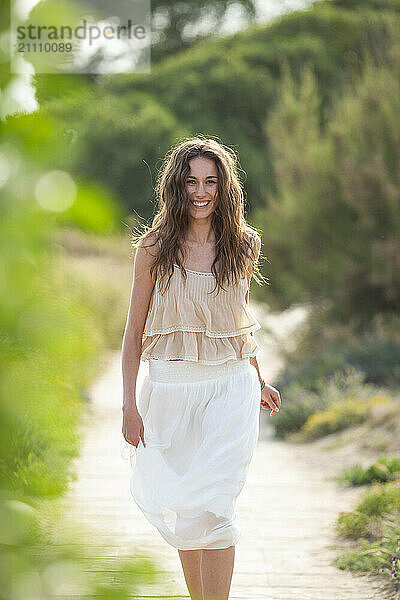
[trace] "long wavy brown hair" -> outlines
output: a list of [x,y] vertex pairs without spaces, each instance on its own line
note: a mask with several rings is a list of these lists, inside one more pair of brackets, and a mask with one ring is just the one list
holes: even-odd
[[[132,246],[152,246],[160,242],[160,250],[150,270],[153,281],[159,278],[160,285],[169,277],[164,289],[167,290],[174,268],[174,263],[178,265],[186,283],[187,273],[182,263],[183,257],[182,246],[189,227],[189,214],[190,200],[186,188],[186,180],[190,173],[189,161],[197,156],[214,160],[218,175],[218,183],[215,209],[211,216],[216,242],[216,256],[211,269],[216,281],[216,286],[213,291],[223,289],[224,282],[238,284],[238,279],[251,273],[259,284],[268,280],[260,274],[258,265],[261,255],[257,259],[251,239],[252,234],[259,231],[247,224],[244,214],[244,195],[238,174],[238,158],[232,149],[213,139],[199,136],[185,139],[171,148],[165,156],[158,174],[156,186],[157,210],[150,227],[145,225],[145,231],[136,235],[132,233]],[[215,270],[219,264],[219,272]]]

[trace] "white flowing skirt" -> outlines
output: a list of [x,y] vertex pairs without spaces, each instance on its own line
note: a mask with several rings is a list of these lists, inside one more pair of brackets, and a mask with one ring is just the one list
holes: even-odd
[[260,386],[256,368],[246,358],[215,365],[207,365],[190,361],[149,360],[149,371],[137,395],[137,408],[143,420],[146,448],[140,439],[137,448],[124,441],[129,450],[132,468],[130,488],[133,499],[148,520],[171,546],[182,550],[226,548],[237,543],[242,534],[236,523],[235,502],[244,485],[259,434]]

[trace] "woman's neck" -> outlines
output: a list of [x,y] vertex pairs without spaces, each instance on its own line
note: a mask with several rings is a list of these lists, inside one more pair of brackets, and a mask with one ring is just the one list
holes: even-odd
[[215,236],[214,232],[211,227],[207,225],[208,226],[203,227],[199,226],[191,228],[187,233],[185,241],[190,244],[197,245],[200,247],[204,247],[211,244],[215,244]]

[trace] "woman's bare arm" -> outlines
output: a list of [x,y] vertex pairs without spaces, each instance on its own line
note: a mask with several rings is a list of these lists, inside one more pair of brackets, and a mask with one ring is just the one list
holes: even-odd
[[136,381],[140,364],[140,357],[142,349],[142,338],[147,315],[154,286],[150,273],[150,268],[154,261],[157,246],[148,246],[156,240],[154,236],[137,248],[134,262],[132,286],[129,307],[122,345],[122,358],[121,356],[123,383],[123,409],[137,410],[136,401]]
[[[254,356],[255,357],[250,357],[250,364],[252,364],[256,369],[259,378],[260,384],[261,386],[262,382],[262,378],[259,367],[258,362],[256,357]],[[261,240],[258,234],[255,238],[255,245],[257,260],[258,258],[260,253],[261,245]],[[245,296],[245,300],[248,305],[249,302],[249,289],[248,289]],[[251,272],[248,276],[248,285],[250,285],[250,281],[252,272],[253,272],[253,268],[251,266]],[[252,331],[250,335],[253,335]]]
[[[273,409],[269,416],[272,416],[279,412],[281,404],[281,400],[279,391],[271,385],[266,383],[264,387],[261,390],[261,406],[265,409]],[[257,372],[261,387],[262,383],[262,378],[257,359],[255,356],[250,358],[250,364],[254,366]],[[261,239],[257,234],[256,239],[256,255],[258,260],[261,247]],[[249,301],[249,290],[248,290],[245,297],[247,304]],[[252,268],[250,272],[254,272]],[[252,331],[250,335],[253,335]],[[249,278],[249,284],[250,282],[250,277]]]

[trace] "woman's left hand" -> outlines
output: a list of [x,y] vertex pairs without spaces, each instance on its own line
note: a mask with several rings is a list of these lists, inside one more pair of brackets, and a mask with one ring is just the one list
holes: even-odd
[[265,384],[264,388],[261,391],[261,401],[260,403],[262,408],[267,409],[273,409],[269,416],[272,416],[278,412],[280,408],[281,404],[281,400],[279,391],[275,388],[269,384]]

